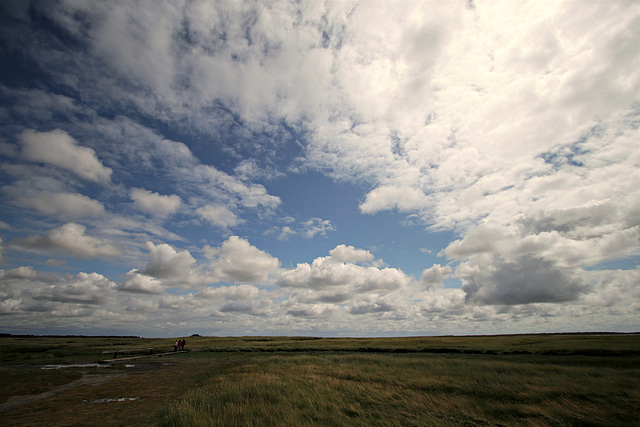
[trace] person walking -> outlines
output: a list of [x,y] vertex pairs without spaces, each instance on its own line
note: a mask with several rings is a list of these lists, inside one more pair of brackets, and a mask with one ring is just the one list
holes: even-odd
[[182,339],[182,344],[181,348],[182,346],[182,351],[184,351],[184,348],[186,343],[186,339]]
[[175,341],[174,346],[174,352],[177,352],[178,347],[179,343],[178,341]]

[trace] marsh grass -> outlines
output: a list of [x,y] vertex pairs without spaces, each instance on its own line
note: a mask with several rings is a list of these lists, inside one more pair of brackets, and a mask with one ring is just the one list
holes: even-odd
[[172,344],[174,340],[167,338],[152,339],[132,337],[34,337],[9,336],[0,338],[0,365],[15,364],[26,364],[33,365],[67,363],[77,363],[94,362],[101,359],[113,358],[113,353],[117,351],[127,355],[137,355],[133,350],[140,349],[139,354],[148,354],[148,348],[154,347],[157,351],[172,351]]
[[[18,424],[45,425],[54,418],[62,425],[149,425],[159,423],[166,426],[238,425],[255,426],[356,425],[419,426],[500,425],[506,426],[587,425],[599,426],[640,425],[637,403],[640,399],[640,335],[575,334],[466,337],[353,338],[265,337],[187,337],[187,348],[199,351],[157,358],[141,358],[136,372],[115,363],[111,368],[41,371],[37,365],[93,362],[106,358],[104,350],[130,350],[149,347],[171,348],[174,338],[156,339],[113,337],[0,337],[0,373],[4,378],[0,399],[19,394],[35,394],[72,381],[84,373],[117,376],[99,387],[91,385],[73,388],[48,399],[13,409],[5,415]],[[134,401],[96,405],[85,403],[88,398],[141,397]]]
[[176,401],[164,414],[163,426],[258,425],[429,425],[633,425],[640,421],[636,405],[640,398],[638,387],[638,368],[607,368],[565,364],[544,363],[507,356],[353,354],[349,355],[278,355],[256,358],[218,373]]
[[76,371],[67,369],[51,370],[44,370],[36,368],[10,369],[0,367],[0,375],[3,379],[0,382],[0,403],[5,402],[10,396],[23,395],[28,395],[42,393],[54,387],[65,384],[80,378],[82,374]]

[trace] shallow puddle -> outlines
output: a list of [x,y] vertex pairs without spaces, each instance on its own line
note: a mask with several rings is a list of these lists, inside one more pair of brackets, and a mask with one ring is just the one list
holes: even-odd
[[134,397],[136,398],[109,398],[95,399],[83,400],[83,402],[91,403],[95,404],[99,403],[120,402],[130,401],[134,401],[139,399],[139,397]]
[[[113,366],[111,364],[91,363],[84,364],[74,364],[44,365],[39,368],[45,370],[50,370],[68,368],[109,368]],[[133,364],[125,364],[124,367],[127,368],[133,368],[137,365]]]
[[70,364],[50,365],[46,365],[40,367],[44,370],[49,370],[67,368],[107,368],[113,366],[108,364],[90,363],[85,364]]

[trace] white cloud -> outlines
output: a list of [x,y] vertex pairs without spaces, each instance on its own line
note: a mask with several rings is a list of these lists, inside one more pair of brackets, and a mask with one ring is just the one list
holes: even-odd
[[249,243],[248,241],[237,236],[231,236],[218,248],[209,247],[205,249],[206,255],[210,261],[208,267],[218,280],[248,283],[255,283],[264,282],[268,280],[270,274],[275,272],[279,267],[280,263],[278,259],[259,249]]
[[2,187],[2,191],[11,198],[11,203],[20,208],[30,210],[34,210],[43,215],[51,215],[63,220],[73,220],[83,218],[101,217],[105,215],[105,210],[104,205],[100,202],[84,195],[78,193],[62,192],[40,191],[35,192],[20,184]]
[[444,267],[439,264],[434,264],[433,266],[427,269],[423,270],[420,280],[420,284],[429,289],[437,287],[442,285],[444,279],[448,277],[452,272],[452,268],[449,266],[444,266]]
[[227,228],[235,226],[242,222],[234,213],[225,206],[210,204],[196,209],[196,213],[212,225],[223,228]]
[[206,165],[196,165],[193,169],[181,171],[185,180],[191,180],[195,179],[203,192],[215,198],[229,198],[242,206],[250,208],[260,208],[272,209],[276,208],[280,203],[279,197],[268,194],[264,186],[253,183],[246,183],[239,179],[231,176],[213,167]]
[[134,207],[142,211],[156,215],[163,216],[167,216],[176,212],[179,208],[181,204],[181,200],[179,196],[175,195],[161,195],[155,192],[151,192],[147,190],[139,188],[133,188],[130,193],[130,197],[134,202]]
[[111,244],[106,242],[99,238],[91,236],[85,234],[86,227],[76,223],[68,223],[60,227],[49,231],[46,236],[30,236],[23,239],[14,240],[12,243],[25,248],[40,250],[48,250],[61,251],[77,258],[81,258],[86,259],[120,255],[122,251]]
[[347,263],[351,263],[368,262],[373,261],[374,255],[370,252],[362,249],[358,249],[352,246],[342,244],[337,246],[333,249],[329,251],[330,256],[332,261],[337,262]]
[[[126,201],[126,191],[141,174],[148,180],[161,175],[179,199],[138,189],[130,194],[137,208],[160,216],[176,213],[185,200],[199,217],[224,230],[242,223],[241,213],[253,209],[263,222],[281,206],[281,200],[257,181],[275,177],[280,170],[317,171],[368,190],[359,200],[361,213],[372,214],[394,209],[421,219],[431,230],[451,230],[459,236],[441,252],[452,264],[427,267],[417,283],[398,269],[381,269],[370,252],[340,244],[326,256],[282,272],[277,290],[260,289],[248,284],[275,281],[279,260],[237,236],[204,251],[210,258],[199,262],[188,249],[148,243],[149,261],[145,269],[129,271],[118,293],[98,276],[54,278],[27,268],[3,271],[0,307],[21,328],[21,312],[70,325],[78,315],[111,326],[135,319],[153,332],[156,324],[179,325],[168,313],[180,313],[184,322],[208,319],[222,331],[359,331],[473,332],[535,329],[636,328],[638,270],[596,271],[603,262],[639,255],[640,222],[637,43],[640,33],[637,3],[616,1],[585,5],[574,2],[535,3],[480,2],[468,9],[466,1],[434,3],[282,2],[263,4],[192,2],[183,4],[155,2],[153,8],[95,2],[65,2],[52,9],[39,3],[30,6],[68,36],[84,42],[82,51],[58,47],[55,35],[44,52],[32,41],[53,35],[42,29],[21,26],[15,40],[27,40],[22,53],[48,75],[36,86],[62,88],[76,100],[44,90],[0,89],[9,101],[0,114],[10,118],[4,140],[25,129],[69,129],[49,132],[26,131],[18,136],[22,151],[0,141],[0,150],[8,159],[1,171],[17,179],[1,189],[9,205],[69,222],[85,218],[102,237],[126,236],[131,247],[157,236],[179,242],[184,238],[157,226],[105,213]],[[33,248],[61,249],[74,254],[105,254],[111,244],[69,223],[43,237],[30,237]],[[330,219],[314,218],[276,229],[274,236],[319,237],[336,230]],[[168,139],[124,116],[144,119],[195,138],[193,146]],[[226,172],[208,164],[216,156],[197,158],[213,143]],[[438,286],[449,274],[462,280],[464,289],[442,289]],[[162,292],[168,285],[202,290],[194,294],[170,295]],[[201,288],[219,281],[246,283],[237,287]],[[123,115],[110,120],[98,115],[116,107]],[[24,232],[23,223],[11,221],[13,233]],[[32,22],[27,17],[10,22],[15,26]],[[155,314],[147,321],[136,309]]]
[[310,304],[306,305],[299,305],[290,307],[287,311],[287,314],[297,318],[329,318],[335,316],[338,312],[338,308],[332,305],[326,304]]
[[192,271],[192,266],[197,262],[188,250],[177,251],[168,244],[160,244],[156,245],[151,242],[147,242],[145,246],[149,251],[149,257],[147,265],[140,273],[159,279],[174,280],[182,280],[190,278]]
[[394,268],[379,268],[371,266],[362,266],[348,262],[343,262],[343,258],[354,258],[360,261],[371,259],[366,252],[341,245],[332,251],[331,256],[316,258],[311,264],[305,263],[298,264],[296,268],[283,271],[277,283],[281,288],[295,288],[319,291],[314,298],[331,298],[330,294],[325,293],[321,291],[330,291],[334,296],[376,292],[384,293],[402,288],[410,282],[410,278],[401,271]]
[[631,226],[635,221],[626,222],[617,220],[619,213],[614,210],[602,209],[594,207],[574,210],[570,212],[558,212],[550,216],[525,216],[519,224],[509,227],[478,226],[470,229],[462,240],[453,241],[443,252],[451,259],[463,261],[453,275],[461,279],[469,301],[487,304],[523,304],[541,302],[553,302],[576,301],[582,294],[594,291],[585,278],[584,268],[606,261],[634,254],[637,250],[637,243],[640,236],[640,226]]
[[[269,281],[272,274],[277,272],[280,264],[278,259],[250,244],[247,240],[232,235],[218,247],[207,246],[203,249],[206,259],[200,262],[195,259],[188,250],[178,250],[167,244],[154,244],[147,241],[146,246],[149,251],[149,257],[146,267],[141,271],[130,271],[131,280],[144,280],[146,284],[150,284],[146,278],[138,278],[137,276],[144,275],[160,280],[164,286],[171,285],[189,289],[199,288],[203,286],[221,282],[244,283],[263,283]],[[204,291],[203,296],[212,295],[214,291]],[[129,286],[134,288],[140,284],[132,281]],[[154,285],[153,289],[158,291],[159,287]],[[246,290],[251,288],[240,288]]]
[[[70,275],[61,276],[48,273],[38,272],[28,265],[16,269],[5,271],[0,271],[0,282],[2,290],[0,294],[0,312],[11,317],[6,318],[11,324],[34,325],[54,325],[67,322],[62,318],[83,316],[88,319],[96,320],[107,320],[99,315],[104,312],[101,307],[109,305],[113,302],[116,296],[114,283],[101,274],[80,272],[74,276]],[[69,319],[68,326],[77,323],[77,319]],[[117,312],[121,309],[116,305],[112,308]]]
[[242,315],[246,314],[254,316],[267,316],[269,313],[268,308],[263,304],[246,303],[234,301],[227,303],[220,307],[219,312],[225,314]]
[[39,274],[30,266],[21,266],[7,271],[3,271],[2,278],[8,278],[29,279],[35,279]]
[[431,320],[437,317],[441,319],[446,319],[450,321],[470,311],[469,307],[465,301],[465,292],[461,289],[439,289],[434,292],[430,292],[420,303],[420,309],[421,315]]
[[297,234],[291,227],[287,226],[283,226],[283,227],[279,229],[279,233],[278,238],[280,240],[286,240],[290,237],[289,236]]
[[107,301],[111,296],[112,291],[116,290],[116,284],[105,277],[97,273],[86,273],[80,272],[72,280],[66,283],[55,286],[50,294],[45,293],[38,295],[37,299],[48,299],[65,303],[96,304],[101,304]]
[[366,196],[366,200],[360,206],[361,212],[368,214],[376,213],[383,210],[396,209],[402,212],[410,212],[419,211],[426,208],[429,204],[429,199],[421,191],[414,188],[389,186],[383,186],[373,190]]
[[40,132],[33,130],[26,130],[20,136],[23,157],[30,161],[41,162],[69,170],[84,179],[91,181],[105,183],[110,181],[112,170],[101,163],[93,149],[86,147],[78,146],[76,141],[64,131],[58,129],[50,132]]
[[497,228],[482,226],[473,228],[466,233],[464,239],[455,241],[451,243],[445,248],[441,254],[445,254],[450,257],[456,259],[461,259],[470,257],[476,255],[491,253],[496,249],[497,243],[505,238],[504,231]]
[[356,303],[352,305],[349,310],[350,313],[356,315],[381,313],[390,312],[396,311],[396,308],[392,305],[382,300],[377,300],[375,301],[369,301]]
[[238,285],[214,287],[209,287],[197,293],[198,298],[214,299],[241,300],[250,300],[255,299],[258,295],[260,290],[257,286],[244,284],[242,285]]
[[119,290],[137,293],[150,294],[161,294],[165,289],[161,281],[155,278],[145,274],[141,274],[138,270],[134,269],[126,273],[126,277],[122,285],[117,288]]
[[315,217],[299,223],[299,225],[297,224],[295,219],[291,217],[282,218],[281,221],[290,224],[281,227],[274,226],[263,234],[272,235],[276,235],[279,240],[285,241],[294,235],[300,235],[307,239],[312,239],[317,236],[326,237],[329,232],[335,231],[335,228],[330,220],[326,220]]
[[305,237],[309,238],[313,238],[317,235],[322,236],[326,236],[328,232],[334,231],[335,227],[332,225],[330,220],[324,220],[320,218],[312,218],[302,223],[303,228],[302,233]]

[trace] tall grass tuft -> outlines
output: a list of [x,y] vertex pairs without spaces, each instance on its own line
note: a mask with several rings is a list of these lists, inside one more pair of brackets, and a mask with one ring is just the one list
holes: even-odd
[[327,425],[444,426],[467,425],[632,425],[640,420],[635,405],[640,397],[637,368],[623,369],[538,363],[528,360],[493,356],[365,354],[347,355],[302,355],[265,357],[227,368],[176,401],[165,413],[162,425],[175,426],[282,425],[286,426]]

